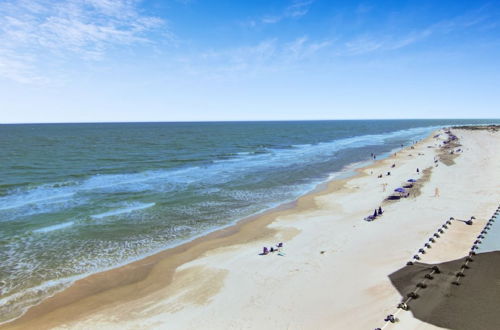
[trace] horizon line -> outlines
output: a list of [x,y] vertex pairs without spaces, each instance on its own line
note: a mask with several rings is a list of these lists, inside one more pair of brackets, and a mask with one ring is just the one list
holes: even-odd
[[289,122],[310,121],[308,122],[317,121],[371,121],[392,120],[396,121],[411,120],[500,120],[500,118],[366,118],[362,119],[358,118],[344,118],[342,119],[265,119],[243,120],[190,120],[168,121],[93,121],[57,122],[24,122],[0,123],[0,125],[28,125],[73,124],[122,124],[145,123],[221,123],[228,122],[226,123],[235,122],[233,123],[242,122]]

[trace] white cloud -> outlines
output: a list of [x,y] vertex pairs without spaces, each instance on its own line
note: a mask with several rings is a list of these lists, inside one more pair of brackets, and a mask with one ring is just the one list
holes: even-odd
[[279,22],[282,18],[282,16],[265,16],[261,18],[261,22],[267,24],[273,24]]
[[4,69],[0,71],[1,76],[23,82],[39,82],[36,78],[37,65],[49,56],[67,59],[97,60],[105,56],[107,50],[119,45],[149,42],[144,33],[163,26],[164,21],[156,17],[142,15],[138,8],[139,2],[135,0],[67,0],[56,2],[48,0],[9,0],[0,3],[0,64]]
[[34,60],[28,56],[20,56],[4,51],[0,51],[0,76],[12,80],[23,83],[42,83],[46,82],[46,79],[37,74],[30,63]]
[[377,38],[361,37],[356,38],[356,39],[346,42],[345,47],[346,45],[346,50],[347,54],[356,55],[372,52],[380,49],[384,46],[384,42],[376,39]]
[[481,24],[488,20],[488,16],[483,9],[479,9],[454,18],[438,22],[418,30],[418,29],[398,35],[384,33],[383,35],[366,35],[358,36],[344,43],[344,49],[339,51],[338,54],[343,55],[357,55],[381,51],[389,51],[404,48],[425,40],[433,36],[439,35],[443,35],[456,32],[470,28]]
[[296,0],[289,6],[285,9],[284,16],[287,17],[300,17],[305,15],[308,13],[309,9],[313,2],[313,0],[300,0],[298,1]]
[[330,40],[324,41],[309,42],[309,38],[305,36],[296,39],[290,43],[286,44],[284,48],[284,52],[285,56],[289,61],[293,61],[302,60],[312,56],[317,52],[321,50],[330,46],[332,42]]
[[313,59],[318,55],[320,51],[328,50],[332,43],[330,40],[311,40],[306,36],[302,36],[290,41],[284,42],[277,39],[267,39],[255,44],[218,50],[213,50],[189,57],[183,57],[178,63],[184,70],[188,74],[209,80],[227,80],[238,79],[244,76],[252,76],[259,73],[268,72],[288,71],[292,69],[300,69],[301,65],[306,62]]
[[281,12],[273,14],[268,14],[264,15],[257,19],[253,19],[243,24],[253,27],[259,24],[273,24],[278,23],[284,19],[295,18],[299,18],[305,15],[309,12],[310,8],[314,1],[315,0],[293,0],[291,4],[284,8]]
[[254,45],[243,46],[221,50],[214,50],[203,53],[200,58],[195,57],[190,60],[194,63],[199,63],[204,65],[208,63],[213,64],[207,67],[215,68],[216,67],[225,72],[229,67],[231,71],[243,71],[261,66],[273,60],[279,50],[279,46],[276,39],[268,39],[260,42]]

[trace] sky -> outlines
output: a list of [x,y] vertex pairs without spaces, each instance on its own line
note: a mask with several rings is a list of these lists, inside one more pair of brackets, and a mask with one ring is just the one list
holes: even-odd
[[0,0],[0,123],[255,120],[379,119],[392,118],[500,118],[500,1],[402,1],[270,0],[241,1],[229,0]]

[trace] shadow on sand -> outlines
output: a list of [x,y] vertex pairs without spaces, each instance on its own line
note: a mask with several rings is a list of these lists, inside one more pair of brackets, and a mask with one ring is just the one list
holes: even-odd
[[[389,275],[391,282],[400,293],[404,300],[419,287],[417,299],[411,299],[408,304],[409,309],[417,319],[441,327],[460,330],[479,330],[500,329],[500,251],[482,253],[439,264],[428,264],[417,262],[413,265],[407,266]],[[434,272],[430,275],[434,266],[439,267],[439,273]],[[421,285],[423,280],[426,285]],[[469,262],[465,263],[467,257]]]

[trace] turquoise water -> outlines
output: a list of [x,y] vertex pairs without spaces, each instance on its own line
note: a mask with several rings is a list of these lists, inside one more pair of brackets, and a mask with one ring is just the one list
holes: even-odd
[[371,153],[383,154],[424,137],[437,127],[453,124],[489,123],[493,120],[432,120],[380,121],[245,122],[199,123],[56,124],[34,125],[0,125],[0,146],[2,153],[0,164],[0,322],[19,315],[27,307],[85,275],[125,263],[177,244],[245,217],[297,198],[349,164],[369,160]]

